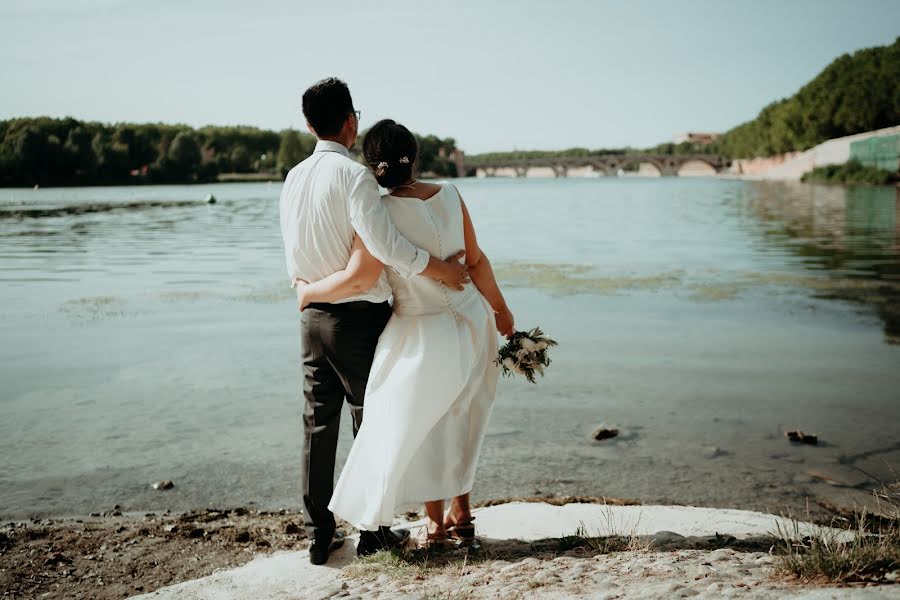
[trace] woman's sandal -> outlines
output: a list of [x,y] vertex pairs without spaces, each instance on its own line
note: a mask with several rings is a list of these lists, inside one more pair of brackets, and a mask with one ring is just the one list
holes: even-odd
[[475,527],[472,522],[476,519],[474,517],[470,517],[469,519],[463,522],[454,524],[449,526],[445,525],[445,529],[447,533],[448,538],[456,539],[463,545],[471,544],[476,541]]
[[427,528],[423,528],[423,536],[419,536],[418,540],[420,548],[431,551],[438,551],[451,548],[454,544],[449,537],[446,532],[438,534],[439,533],[429,533]]

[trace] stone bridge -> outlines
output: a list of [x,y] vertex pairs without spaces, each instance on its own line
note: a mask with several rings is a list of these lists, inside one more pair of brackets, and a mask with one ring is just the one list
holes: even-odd
[[578,157],[558,157],[506,159],[482,159],[478,157],[466,157],[462,151],[457,150],[446,159],[455,164],[459,176],[465,176],[479,170],[489,177],[495,176],[500,168],[519,177],[525,177],[530,169],[537,168],[550,169],[556,177],[566,177],[570,169],[590,168],[594,171],[609,176],[616,176],[620,170],[628,170],[642,164],[649,164],[656,168],[662,176],[677,176],[682,167],[688,163],[704,163],[717,172],[724,172],[731,164],[731,159],[717,155],[698,154],[686,155],[624,154],[593,155]]

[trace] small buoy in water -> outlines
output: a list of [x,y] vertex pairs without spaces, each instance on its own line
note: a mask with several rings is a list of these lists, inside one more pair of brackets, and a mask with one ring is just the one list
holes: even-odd
[[37,184],[35,184],[33,188],[34,191],[38,191],[39,189],[39,185]]
[[216,199],[213,194],[208,194],[205,199],[205,203],[212,204],[216,203]]

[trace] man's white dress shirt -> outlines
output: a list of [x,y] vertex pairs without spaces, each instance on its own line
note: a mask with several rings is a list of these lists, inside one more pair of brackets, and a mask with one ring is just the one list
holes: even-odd
[[[336,142],[320,140],[311,156],[294,167],[287,175],[280,198],[280,219],[288,272],[292,286],[297,278],[310,282],[315,282],[345,268],[349,260],[354,233],[359,235],[372,255],[387,266],[394,268],[401,276],[408,278],[424,271],[430,257],[428,253],[415,247],[398,232],[381,200],[376,180],[369,169],[350,158],[347,148]],[[360,301],[384,302],[391,296],[391,290],[383,272],[376,285],[366,292],[338,302]]]

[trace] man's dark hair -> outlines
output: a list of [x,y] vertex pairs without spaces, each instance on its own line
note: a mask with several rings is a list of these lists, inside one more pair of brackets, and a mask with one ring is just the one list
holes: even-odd
[[332,137],[339,134],[348,115],[354,111],[352,100],[347,84],[336,78],[332,77],[321,80],[310,87],[304,92],[302,99],[302,108],[304,116],[319,137]]
[[415,136],[404,126],[390,119],[385,119],[378,122],[367,132],[363,141],[363,154],[366,162],[375,174],[378,184],[389,189],[404,184],[411,179],[418,157],[418,145]]

